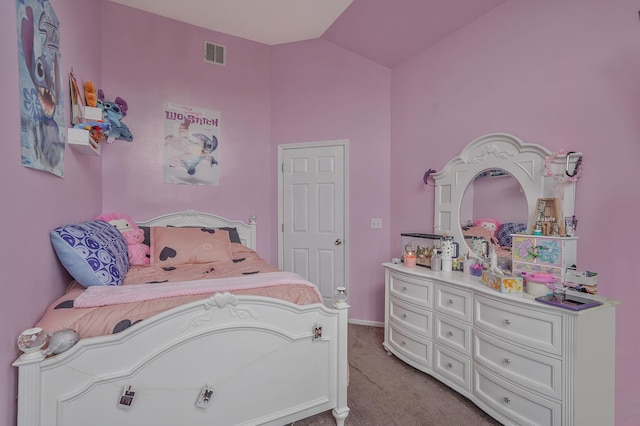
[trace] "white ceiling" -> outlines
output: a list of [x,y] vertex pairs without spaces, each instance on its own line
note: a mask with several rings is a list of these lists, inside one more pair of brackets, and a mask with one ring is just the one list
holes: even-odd
[[342,12],[351,4],[352,0],[111,0],[111,1],[201,27],[270,45],[319,38]]
[[322,38],[371,60],[391,68],[416,54],[482,16],[508,0],[110,0],[121,4],[212,30],[270,45],[274,45],[318,38]]

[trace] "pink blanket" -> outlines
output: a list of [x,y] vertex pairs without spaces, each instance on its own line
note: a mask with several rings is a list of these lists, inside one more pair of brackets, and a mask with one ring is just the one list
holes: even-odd
[[158,283],[150,284],[136,284],[120,286],[93,286],[88,288],[74,300],[74,307],[83,308],[104,306],[138,302],[180,296],[210,294],[227,291],[252,289],[294,284],[312,287],[321,301],[322,297],[315,286],[298,275],[290,272],[269,272],[258,274],[226,278],[209,279],[194,281]]

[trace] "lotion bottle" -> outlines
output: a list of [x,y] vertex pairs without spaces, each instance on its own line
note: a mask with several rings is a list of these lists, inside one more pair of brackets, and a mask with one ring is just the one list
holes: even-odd
[[497,268],[498,264],[497,266],[498,259],[497,254],[495,250],[495,246],[493,244],[492,246],[490,256],[490,266],[492,270],[498,269]]

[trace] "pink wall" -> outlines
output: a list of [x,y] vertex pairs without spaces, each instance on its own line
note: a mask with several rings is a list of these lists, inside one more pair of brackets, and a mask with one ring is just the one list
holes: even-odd
[[[349,139],[349,235],[345,242],[349,251],[349,263],[350,319],[384,321],[384,271],[380,264],[391,257],[388,247],[390,223],[389,209],[390,179],[389,171],[390,139],[390,70],[321,39],[275,46],[272,50],[272,151],[271,162],[276,163],[278,144],[344,139]],[[372,217],[382,218],[383,229],[372,229],[369,222]],[[273,215],[277,215],[277,187],[272,198]],[[277,241],[274,227],[273,241]]]
[[542,144],[553,150],[578,150],[584,153],[585,172],[577,188],[577,206],[579,246],[579,267],[599,272],[601,294],[623,301],[617,311],[616,425],[640,425],[640,370],[636,367],[640,354],[637,326],[640,321],[640,288],[633,265],[637,263],[639,232],[634,213],[640,208],[638,166],[640,158],[640,28],[638,20],[639,0],[566,0],[529,2],[510,1],[392,71],[392,123],[391,188],[391,245],[393,250],[400,245],[399,233],[408,228],[418,228],[433,221],[433,188],[406,182],[419,182],[426,168],[440,169],[468,143],[481,135],[493,132],[509,132],[529,142]]
[[[577,203],[580,266],[600,272],[602,294],[624,301],[618,310],[617,351],[617,425],[640,424],[640,371],[634,367],[640,354],[635,327],[639,320],[637,280],[630,268],[637,253],[638,228],[627,217],[640,206],[635,168],[640,158],[640,101],[638,23],[639,0],[577,0],[529,2],[510,1],[392,71],[320,39],[272,47],[194,27],[101,0],[84,1],[51,0],[62,25],[63,75],[73,67],[79,79],[93,79],[110,97],[123,96],[130,105],[126,121],[136,137],[132,143],[120,141],[104,147],[101,159],[82,156],[67,148],[64,180],[20,166],[15,2],[1,2],[0,74],[5,98],[0,116],[6,142],[0,158],[4,229],[1,258],[6,288],[0,299],[0,360],[0,424],[15,424],[15,343],[18,333],[35,322],[47,304],[62,292],[67,279],[49,247],[48,232],[57,225],[86,219],[102,211],[119,210],[144,218],[181,209],[213,211],[232,217],[259,216],[258,250],[274,264],[277,259],[277,216],[276,157],[278,144],[348,138],[350,149],[350,232],[349,237],[351,318],[366,321],[383,321],[383,262],[399,251],[401,231],[429,232],[433,219],[433,187],[425,187],[420,180],[427,167],[440,168],[474,138],[493,131],[507,132],[553,149],[575,149],[585,153],[585,174],[578,186]],[[195,187],[162,184],[161,109],[164,100],[221,110],[220,187]],[[203,64],[201,54],[204,39],[228,46],[228,65],[224,67]],[[383,229],[370,229],[370,217],[383,218]],[[29,241],[29,256],[12,247],[22,247]]]
[[[102,1],[102,60],[103,88],[108,100],[120,95],[128,102],[129,112],[123,121],[129,126],[134,136],[133,142],[118,140],[103,148],[103,211],[122,211],[136,218],[149,218],[169,212],[190,209],[217,213],[227,217],[247,220],[253,213],[258,219],[258,249],[265,258],[276,264],[275,243],[269,230],[276,225],[277,216],[273,215],[271,192],[276,178],[274,165],[270,160],[270,50],[268,46],[231,36],[206,30],[107,1]],[[220,111],[220,144],[215,153],[220,165],[220,186],[171,185],[163,183],[162,169],[163,125],[163,101],[173,102]],[[227,66],[206,64],[203,59],[204,40],[227,47]]]
[[[49,233],[54,227],[86,218],[99,213],[101,204],[101,161],[97,158],[84,156],[66,147],[63,179],[50,174],[22,167],[20,157],[20,130],[16,9],[16,1],[2,1],[0,5],[0,90],[4,97],[0,109],[0,126],[3,130],[2,151],[0,158],[0,198],[2,202],[2,243],[0,247],[0,269],[3,274],[0,301],[0,425],[15,425],[15,400],[17,393],[17,370],[10,365],[17,357],[16,340],[21,331],[32,326],[38,319],[48,304],[63,292],[69,279],[58,263],[50,244]],[[94,23],[100,19],[99,1],[56,0],[52,2],[61,26],[61,74],[65,96],[63,101],[68,114],[69,98],[66,90],[68,74],[72,66],[77,76],[89,76],[98,82],[101,78],[100,61],[100,32],[95,30]]]
[[[493,177],[485,177],[473,181],[474,188],[472,192],[473,206],[472,214],[465,217],[461,216],[461,221],[468,219],[492,218],[501,223],[511,222],[520,223],[528,223],[528,207],[526,197],[519,184],[516,178],[511,176]],[[467,198],[467,191],[463,197]]]

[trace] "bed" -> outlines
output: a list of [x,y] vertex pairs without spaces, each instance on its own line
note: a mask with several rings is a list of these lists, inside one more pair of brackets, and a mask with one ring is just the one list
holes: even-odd
[[[132,301],[130,292],[125,295],[126,305],[165,303],[169,299],[178,299],[178,304],[151,308],[143,314],[131,313],[124,327],[120,315],[110,319],[121,327],[107,326],[104,330],[81,327],[82,319],[74,318],[81,338],[73,347],[59,354],[46,356],[40,351],[23,354],[12,364],[18,368],[18,426],[65,425],[214,425],[282,425],[331,409],[337,425],[343,425],[349,412],[347,405],[347,333],[348,303],[337,301],[332,308],[325,307],[319,299],[306,299],[304,288],[311,287],[300,278],[292,280],[294,300],[285,300],[271,296],[272,285],[258,285],[263,276],[282,281],[291,277],[264,264],[255,252],[256,226],[254,219],[248,224],[205,213],[186,211],[166,215],[138,223],[139,228],[150,229],[153,238],[174,227],[192,229],[235,229],[239,243],[232,243],[233,260],[243,259],[245,269],[230,275],[217,262],[205,270],[223,271],[219,276],[196,283],[180,274],[174,282],[164,277],[156,282],[148,275],[155,265],[130,267],[131,271],[140,270],[145,283],[127,283],[128,271],[121,286],[89,286],[86,290],[73,283],[66,294],[51,304],[49,312],[59,306],[73,311],[110,309],[97,300],[109,298],[100,292],[86,308],[69,305],[94,289],[130,291],[139,287],[198,287],[197,293]],[[51,319],[48,311],[37,325],[62,329],[65,323],[57,317]],[[201,288],[203,283],[214,283],[212,288]],[[226,283],[243,281],[240,287]]]
[[[501,223],[493,219],[487,218],[481,218],[470,221],[468,224],[462,226],[462,233],[469,248],[475,252],[484,253],[487,257],[492,249],[496,252],[499,264],[503,269],[511,270],[512,234],[526,232],[528,224],[520,222],[507,222]],[[487,243],[474,247],[474,240],[479,240]]]

